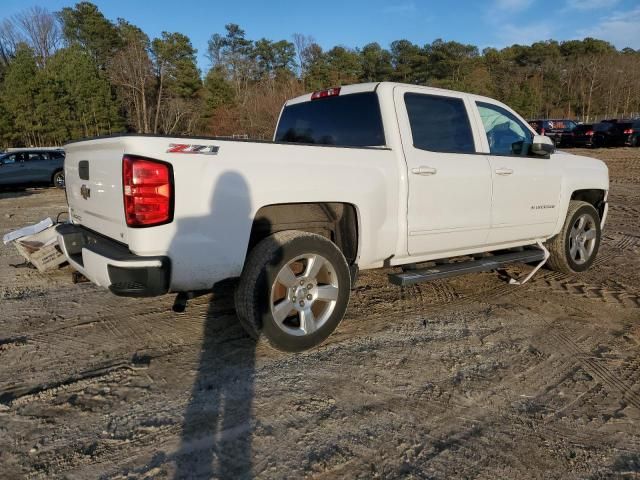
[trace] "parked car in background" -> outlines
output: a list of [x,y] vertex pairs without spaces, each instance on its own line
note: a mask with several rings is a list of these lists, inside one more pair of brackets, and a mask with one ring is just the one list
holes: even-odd
[[44,183],[51,184],[59,188],[64,188],[65,184],[64,175],[64,166],[65,152],[61,149],[53,149],[49,150],[39,149],[24,149],[11,151],[0,155],[0,186],[15,185],[38,184]]
[[567,119],[539,119],[539,120],[528,121],[532,128],[540,135],[545,135],[551,138],[557,147],[564,146],[573,146],[573,131],[577,125],[575,121]]
[[640,146],[640,120],[625,120],[612,119],[605,120],[594,126],[593,146],[598,147]]
[[630,130],[632,130],[627,134],[629,135],[628,144],[634,147],[640,147],[640,119],[634,119],[631,124]]
[[640,146],[640,119],[631,119],[627,120],[612,119],[603,121],[605,122],[614,124],[616,126],[614,132],[614,139],[615,145],[611,146]]
[[579,124],[573,131],[572,145],[575,147],[593,147],[594,128],[594,124]]

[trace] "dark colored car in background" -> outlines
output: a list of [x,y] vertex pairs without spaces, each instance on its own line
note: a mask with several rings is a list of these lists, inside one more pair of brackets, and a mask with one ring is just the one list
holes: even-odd
[[635,147],[640,147],[640,119],[636,119],[631,122],[631,127],[627,130],[630,130],[626,133],[623,132],[624,135],[628,135],[627,140],[627,145]]
[[598,147],[635,146],[640,146],[640,120],[624,120],[613,119],[609,120],[605,120],[594,126],[593,146]]
[[573,146],[573,131],[577,125],[575,121],[567,119],[539,119],[529,121],[529,123],[534,130],[540,135],[545,135],[551,138],[557,147],[564,146]]
[[59,188],[64,188],[65,184],[63,166],[64,166],[65,152],[60,149],[21,149],[0,154],[0,186],[35,184],[51,184]]
[[615,119],[610,120],[605,120],[605,122],[616,124],[616,135],[615,139],[617,142],[616,144],[620,146],[633,146],[637,147],[640,146],[640,119],[625,119],[621,120]]
[[594,124],[579,124],[573,131],[572,145],[576,147],[593,147],[594,128]]

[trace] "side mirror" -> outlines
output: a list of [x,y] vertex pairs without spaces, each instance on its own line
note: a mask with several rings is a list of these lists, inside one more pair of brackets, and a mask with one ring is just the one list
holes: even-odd
[[546,157],[548,158],[551,154],[555,152],[556,148],[553,142],[549,137],[542,135],[534,135],[532,143],[530,152],[535,155]]

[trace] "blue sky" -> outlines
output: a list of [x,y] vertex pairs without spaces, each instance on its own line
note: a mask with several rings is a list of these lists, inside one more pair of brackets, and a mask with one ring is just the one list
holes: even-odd
[[[300,0],[263,1],[255,0],[218,1],[214,0],[93,0],[110,20],[122,17],[141,27],[152,37],[165,30],[188,34],[198,51],[200,67],[204,70],[209,67],[205,55],[208,38],[214,33],[222,33],[226,23],[238,23],[246,32],[248,38],[290,39],[293,33],[311,34],[324,49],[339,45],[357,47],[376,40],[386,47],[393,40],[405,38],[421,45],[440,38],[478,45],[481,49],[487,46],[502,47],[516,43],[529,43],[550,38],[562,40],[593,36],[610,41],[618,48],[629,47],[640,50],[640,0],[450,0],[446,1],[394,0],[310,1]],[[10,16],[29,6],[39,5],[55,11],[76,1],[54,0],[0,0],[0,18]]]

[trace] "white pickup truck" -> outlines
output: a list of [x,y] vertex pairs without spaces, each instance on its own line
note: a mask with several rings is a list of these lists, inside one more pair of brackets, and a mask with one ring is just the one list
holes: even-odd
[[556,151],[548,138],[536,135],[527,122],[507,106],[489,98],[441,89],[384,82],[344,86],[298,97],[285,103],[272,142],[231,140],[222,138],[127,135],[93,139],[66,144],[65,173],[70,222],[58,227],[59,243],[72,266],[93,282],[123,296],[152,296],[176,292],[180,303],[190,293],[209,289],[225,279],[238,278],[235,301],[239,320],[253,338],[264,335],[275,348],[298,352],[323,342],[337,326],[345,313],[357,270],[398,266],[389,281],[398,285],[495,268],[508,262],[543,263],[565,273],[585,271],[595,260],[607,211],[608,170],[602,161]]

